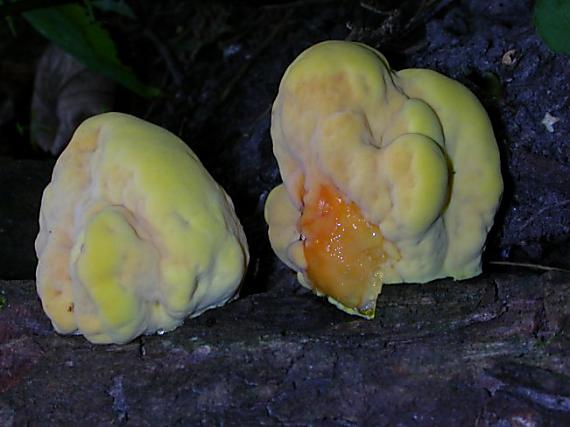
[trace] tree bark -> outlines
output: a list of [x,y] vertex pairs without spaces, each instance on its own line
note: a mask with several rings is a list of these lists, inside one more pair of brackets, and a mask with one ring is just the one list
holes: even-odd
[[495,273],[460,283],[446,280],[424,285],[396,285],[386,287],[380,298],[376,320],[370,321],[348,316],[313,295],[291,291],[292,275],[283,275],[281,284],[265,294],[251,295],[191,320],[175,331],[161,336],[144,336],[125,346],[95,346],[80,336],[57,336],[43,312],[32,281],[0,282],[0,293],[6,301],[0,312],[0,425],[66,425],[77,420],[87,425],[129,424],[146,426],[207,424],[212,425],[447,425],[570,425],[570,322],[570,276],[562,274]]

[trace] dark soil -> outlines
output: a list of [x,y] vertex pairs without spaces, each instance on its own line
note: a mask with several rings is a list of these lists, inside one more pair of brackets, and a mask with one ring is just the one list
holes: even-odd
[[[134,21],[111,14],[97,14],[118,42],[121,56],[143,80],[162,88],[165,96],[148,101],[118,87],[114,109],[134,114],[165,127],[182,137],[233,199],[248,238],[252,259],[241,300],[205,314],[166,336],[144,337],[126,346],[93,346],[80,337],[61,337],[54,334],[35,294],[33,281],[1,282],[0,288],[0,331],[0,425],[64,425],[81,418],[88,425],[128,424],[133,425],[279,425],[570,425],[569,280],[565,273],[537,275],[525,266],[511,267],[508,273],[492,262],[505,261],[570,269],[570,56],[551,52],[534,31],[531,0],[460,0],[239,2],[183,2],[168,0],[130,2],[138,18]],[[262,213],[266,195],[280,180],[269,137],[270,111],[284,69],[305,48],[324,39],[357,39],[382,50],[394,68],[429,67],[461,81],[475,93],[489,112],[502,155],[505,194],[485,251],[485,276],[458,285],[446,280],[431,284],[388,287],[380,297],[377,320],[369,322],[350,317],[299,289],[290,271],[277,261],[270,249]],[[0,279],[34,279],[36,260],[33,246],[41,194],[50,177],[54,159],[29,142],[30,107],[36,63],[48,43],[15,16],[16,35],[0,27]],[[547,113],[559,119],[549,131],[542,121]]]

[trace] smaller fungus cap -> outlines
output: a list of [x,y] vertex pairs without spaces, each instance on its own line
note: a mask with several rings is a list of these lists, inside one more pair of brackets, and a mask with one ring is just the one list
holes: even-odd
[[80,333],[93,343],[125,343],[142,334],[172,330],[182,323],[187,316],[195,317],[208,309],[222,305],[236,296],[249,259],[246,239],[229,197],[207,172],[194,153],[177,137],[164,129],[126,114],[106,113],[91,118],[82,123],[55,165],[51,182],[44,191],[40,213],[40,229],[35,245],[38,257],[37,288],[44,310],[59,333]]

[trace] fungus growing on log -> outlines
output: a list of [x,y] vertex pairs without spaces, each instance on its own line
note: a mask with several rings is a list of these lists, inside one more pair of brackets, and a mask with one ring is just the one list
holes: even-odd
[[425,282],[444,277],[464,279],[481,273],[481,256],[503,189],[498,148],[488,116],[474,95],[461,84],[434,71],[422,69],[391,70],[386,60],[379,52],[363,44],[329,40],[307,49],[289,66],[282,80],[273,108],[271,135],[283,182],[270,193],[265,210],[271,244],[278,257],[297,272],[299,282],[348,312],[368,318],[374,317],[376,300],[384,283]]
[[44,310],[59,333],[80,333],[93,343],[125,343],[140,335],[175,329],[189,316],[194,317],[211,308],[222,305],[236,296],[249,259],[246,239],[229,197],[209,174],[192,151],[178,138],[164,129],[126,114],[108,113],[90,118],[81,124],[55,165],[51,182],[44,191],[40,214],[40,231],[35,243],[38,259],[37,288]]

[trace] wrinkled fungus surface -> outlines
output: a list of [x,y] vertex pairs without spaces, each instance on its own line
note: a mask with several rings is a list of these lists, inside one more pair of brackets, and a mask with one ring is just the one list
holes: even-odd
[[272,247],[284,262],[298,272],[299,281],[349,313],[373,317],[377,298],[383,283],[424,282],[448,276],[463,280],[481,272],[481,255],[503,188],[498,150],[488,116],[474,95],[459,83],[431,70],[411,69],[394,72],[380,53],[360,43],[329,41],[313,46],[301,54],[285,72],[274,104],[271,130],[274,151],[284,183],[272,191],[266,203],[266,215]]
[[44,191],[40,214],[40,231],[35,242],[38,257],[37,288],[44,310],[59,333],[80,333],[94,343],[124,343],[142,334],[175,329],[188,316],[197,316],[206,310],[223,304],[236,295],[248,261],[246,240],[230,199],[204,168],[193,152],[178,138],[164,129],[128,115],[117,113],[106,113],[86,120],[76,131],[70,143],[56,163],[51,182]]

